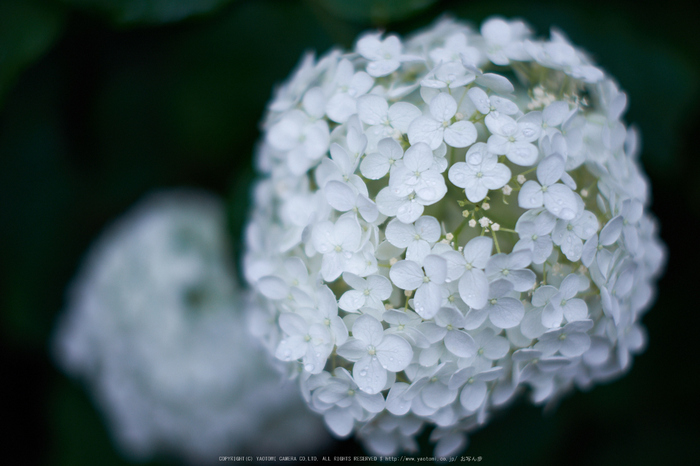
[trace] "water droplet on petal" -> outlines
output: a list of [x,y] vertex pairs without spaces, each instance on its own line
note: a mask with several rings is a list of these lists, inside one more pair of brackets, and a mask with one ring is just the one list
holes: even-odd
[[363,369],[363,370],[360,371],[359,375],[363,377],[367,375],[367,371]]
[[314,365],[310,364],[306,364],[304,367],[304,369],[308,372],[312,372],[314,369]]

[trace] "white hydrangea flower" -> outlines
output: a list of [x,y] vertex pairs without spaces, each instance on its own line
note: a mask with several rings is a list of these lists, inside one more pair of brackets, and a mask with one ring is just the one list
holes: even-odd
[[[415,434],[425,425],[436,426],[430,436],[444,456],[466,446],[468,432],[487,423],[493,409],[505,406],[524,386],[535,403],[546,403],[575,386],[585,388],[624,372],[645,341],[638,319],[650,305],[665,253],[648,208],[649,190],[638,163],[638,137],[622,120],[627,98],[614,81],[555,30],[549,40],[536,38],[524,21],[489,18],[478,31],[449,18],[409,38],[370,32],[360,37],[352,53],[332,52],[315,63],[306,59],[270,106],[258,166],[262,173],[247,234],[246,277],[266,310],[261,316],[266,343],[273,351],[292,338],[286,318],[308,326],[294,334],[310,338],[290,357],[311,404],[338,437],[355,432],[370,451],[389,456],[416,448]],[[325,124],[329,132],[301,154],[305,132]],[[308,369],[309,351],[318,340],[321,358]],[[346,343],[339,318],[349,331]],[[303,270],[289,258],[302,260]],[[330,291],[339,305],[331,305]]]
[[565,220],[573,220],[578,213],[578,204],[577,199],[571,187],[558,182],[566,172],[563,158],[556,153],[541,161],[537,167],[537,176],[539,183],[533,180],[529,180],[524,183],[517,199],[521,208],[532,209],[544,206],[552,215]]
[[385,332],[380,322],[372,316],[364,315],[356,320],[352,328],[353,336],[344,344],[338,347],[338,354],[343,357],[355,363],[353,367],[353,378],[365,393],[375,394],[384,389],[387,382],[387,371],[398,372],[406,368],[413,357],[413,352],[410,344],[397,335]]
[[455,185],[465,189],[466,196],[469,201],[475,203],[483,200],[489,191],[502,188],[511,178],[511,171],[506,165],[499,163],[497,155],[489,151],[487,145],[483,143],[476,143],[470,147],[466,155],[466,162],[456,162],[449,170],[449,180]]
[[477,137],[477,132],[473,123],[465,120],[451,121],[457,112],[458,106],[454,98],[449,93],[441,92],[430,101],[429,111],[430,115],[421,116],[412,121],[408,129],[408,138],[412,145],[422,141],[429,145],[431,150],[437,149],[443,141],[450,146],[460,148],[467,147],[475,142]]
[[[100,409],[119,448],[131,460],[144,461],[165,455],[193,465],[210,462],[214,451],[235,451],[242,454],[282,454],[314,450],[331,439],[303,403],[296,384],[283,383],[283,368],[275,366],[259,340],[249,333],[246,321],[262,312],[236,284],[228,251],[224,204],[219,199],[202,192],[182,190],[152,194],[107,229],[93,246],[71,288],[65,312],[54,335],[54,353],[59,364],[71,375],[83,380]],[[289,258],[284,279],[304,287],[305,269],[299,258]]]

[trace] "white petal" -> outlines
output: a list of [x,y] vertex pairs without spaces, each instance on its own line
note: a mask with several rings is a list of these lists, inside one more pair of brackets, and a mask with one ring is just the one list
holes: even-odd
[[532,180],[528,180],[521,187],[518,197],[518,203],[521,208],[530,209],[541,207],[544,201],[544,198],[541,185]]
[[429,216],[424,216],[415,221],[415,228],[420,237],[426,241],[432,243],[436,242],[440,238],[441,234],[441,228],[439,223],[435,217]]
[[378,153],[373,153],[368,155],[361,161],[360,170],[362,175],[369,179],[377,180],[383,177],[388,173],[391,166],[388,158]]
[[557,305],[556,306],[551,302],[546,305],[542,311],[541,318],[541,322],[543,326],[549,329],[557,327],[557,328],[561,325],[563,316],[563,310],[561,306]]
[[406,224],[394,218],[386,227],[386,239],[393,245],[400,248],[406,248],[414,241],[414,237],[416,234],[416,229],[414,225],[410,224]]
[[401,64],[401,61],[391,59],[387,60],[375,61],[368,63],[366,70],[369,75],[375,77],[382,77],[387,75],[391,73],[399,68]]
[[508,159],[515,164],[521,166],[530,166],[534,164],[538,156],[538,150],[536,146],[528,142],[513,142],[506,154],[505,154]]
[[487,392],[487,388],[485,382],[475,382],[464,386],[460,396],[460,402],[464,408],[470,411],[474,411],[478,409],[485,400]]
[[324,421],[331,431],[340,437],[347,437],[352,432],[354,425],[354,419],[348,410],[339,407],[335,407],[324,413]]
[[368,345],[376,345],[382,341],[383,336],[383,328],[380,322],[375,318],[369,315],[361,315],[355,322],[352,327],[353,337],[364,342]]
[[513,101],[497,96],[492,96],[490,100],[493,106],[498,111],[507,115],[511,115],[516,114],[519,110],[517,106]]
[[[405,198],[395,196],[389,187],[385,187],[377,194],[376,203],[379,210],[382,214],[389,216],[396,216],[398,211],[406,201]],[[413,223],[411,222],[403,222],[406,223]]]
[[425,386],[421,392],[421,399],[426,405],[432,408],[441,408],[451,403],[457,397],[457,390],[451,390],[445,385],[436,381],[435,383],[430,383]]
[[429,104],[430,112],[435,119],[441,122],[450,120],[455,114],[457,110],[457,103],[452,96],[444,92],[442,92],[432,99]]
[[388,393],[386,401],[386,410],[397,416],[402,416],[410,411],[411,404],[410,400],[406,400],[403,395],[408,387],[406,383],[396,382]]
[[610,342],[607,337],[593,336],[591,339],[591,344],[589,349],[584,353],[583,358],[586,364],[594,366],[600,365],[606,362],[610,355]]
[[569,261],[574,262],[578,261],[581,257],[583,249],[583,244],[582,240],[573,234],[567,234],[564,239],[563,243],[561,245],[561,250],[566,256]]
[[367,344],[365,341],[357,339],[353,337],[348,339],[344,344],[340,345],[337,349],[337,354],[346,359],[350,361],[357,361],[361,359],[367,355]]
[[371,275],[366,278],[369,287],[371,291],[371,295],[375,297],[380,300],[384,300],[389,298],[393,289],[390,281],[386,277],[379,275]]
[[564,307],[564,316],[567,320],[569,322],[584,320],[588,318],[588,310],[586,302],[584,300],[576,298],[576,299],[569,299]]
[[334,234],[334,225],[329,221],[325,221],[316,224],[313,228],[312,239],[314,248],[320,253],[325,255],[333,251],[335,239]]
[[375,95],[362,95],[357,101],[357,109],[358,115],[361,121],[369,125],[377,125],[382,124],[386,120],[389,107],[385,99]]
[[396,218],[405,223],[411,223],[415,221],[423,214],[424,210],[424,206],[414,200],[403,200],[399,206],[396,213]]
[[335,344],[339,346],[344,344],[347,340],[349,335],[347,327],[342,319],[337,315],[330,317],[330,329],[332,334],[335,339]]
[[353,189],[348,184],[333,180],[334,181],[329,181],[323,189],[328,203],[335,209],[342,212],[350,211],[355,205],[355,200],[357,195]]
[[497,304],[493,306],[489,314],[490,321],[496,326],[503,329],[514,327],[520,323],[524,315],[524,308],[521,302],[517,299],[505,297],[507,298],[498,298]]
[[510,117],[504,114],[493,114],[491,113],[485,117],[485,123],[488,129],[492,134],[502,136],[509,136],[514,135],[517,129],[517,123]]
[[289,293],[289,286],[280,278],[273,275],[261,277],[257,282],[257,289],[266,297],[272,299],[283,299],[287,297]]
[[349,117],[357,112],[357,108],[356,99],[344,92],[333,95],[326,105],[326,113],[330,119],[338,123],[345,123]]
[[356,311],[364,305],[366,300],[363,292],[355,290],[349,290],[342,295],[339,301],[339,307],[344,310],[350,312]]
[[367,356],[354,363],[353,372],[353,377],[361,390],[369,394],[379,393],[383,389],[386,384],[387,378],[387,371],[382,366],[377,357]]
[[574,233],[582,239],[586,240],[590,238],[595,235],[598,229],[598,222],[596,216],[592,212],[585,210],[579,218],[575,220],[574,225]]
[[404,134],[407,132],[411,122],[422,115],[421,111],[414,105],[406,102],[397,102],[390,107],[388,114],[389,120],[393,128],[400,130]]
[[503,164],[499,163],[491,170],[484,174],[481,181],[487,189],[499,189],[504,186],[510,180],[511,176],[511,172],[509,168]]
[[479,236],[470,240],[464,247],[463,252],[466,261],[474,267],[481,268],[481,269],[485,268],[491,254],[493,246],[493,242],[492,238],[484,236]]
[[478,328],[486,319],[488,315],[488,308],[484,307],[483,309],[477,309],[473,308],[469,311],[465,317],[465,321],[464,328],[468,330],[472,330]]
[[472,87],[467,93],[468,96],[472,101],[476,107],[479,112],[485,115],[490,112],[490,101],[488,95],[482,89],[477,87]]
[[425,257],[430,254],[431,250],[428,242],[421,240],[411,242],[408,247],[406,251],[406,259],[414,261],[420,263],[422,263]]
[[510,345],[509,341],[505,338],[500,336],[496,336],[491,340],[483,347],[484,351],[484,356],[492,360],[496,360],[501,358],[505,356],[510,349]]
[[384,410],[385,404],[384,398],[381,393],[378,393],[373,395],[369,395],[363,392],[357,392],[356,395],[358,403],[365,409],[371,413],[378,413]]
[[621,216],[617,216],[612,219],[605,225],[601,231],[600,236],[600,245],[608,246],[614,243],[619,237],[622,230],[624,220]]
[[413,351],[411,345],[402,338],[396,335],[389,334],[384,336],[383,340],[376,347],[377,353],[377,357],[384,368],[392,372],[399,372],[406,368],[410,363],[413,357]]
[[415,293],[414,304],[416,313],[425,319],[432,319],[439,310],[442,300],[442,295],[440,286],[432,282],[428,282],[420,286]]
[[293,361],[300,358],[306,354],[308,344],[306,343],[301,335],[294,335],[279,342],[274,356],[283,361]]
[[307,333],[308,327],[306,320],[302,317],[296,314],[286,312],[279,315],[279,324],[281,328],[286,334],[291,335],[303,335]]
[[543,114],[543,119],[547,124],[549,126],[557,126],[561,124],[569,113],[569,106],[567,102],[557,101],[550,104],[544,109]]
[[444,136],[445,143],[453,147],[458,148],[466,147],[474,143],[477,138],[477,133],[476,128],[473,123],[463,120],[456,122],[445,129]]
[[540,161],[536,171],[539,182],[544,186],[550,186],[559,180],[564,172],[565,166],[564,160],[559,154],[553,154]]
[[463,162],[458,162],[450,167],[448,174],[448,179],[456,186],[461,188],[465,188],[469,185],[472,180],[474,176],[473,170],[470,169],[467,163]]
[[484,271],[477,269],[472,269],[465,272],[460,279],[458,286],[460,296],[465,303],[471,307],[477,309],[481,309],[486,305],[488,296],[488,281]]
[[578,213],[578,205],[576,201],[576,198],[572,190],[563,184],[558,183],[548,187],[547,191],[543,196],[545,206],[549,212],[558,217],[567,220],[572,220]]
[[486,73],[482,75],[477,77],[476,80],[477,84],[484,86],[492,90],[497,93],[502,94],[509,94],[513,92],[514,88],[512,84],[508,79],[503,76],[493,73]]
[[594,235],[593,237],[586,241],[582,249],[581,260],[585,267],[590,267],[595,257],[597,251],[598,241],[598,237]]
[[377,207],[375,203],[371,201],[368,197],[363,194],[359,194],[356,199],[356,204],[358,211],[364,220],[370,223],[374,222],[379,216],[379,212]]
[[465,332],[457,330],[448,331],[444,339],[445,347],[454,354],[460,357],[471,357],[475,355],[478,348],[472,337]]
[[408,136],[411,144],[415,144],[419,142],[423,142],[429,145],[431,150],[434,150],[438,148],[442,142],[443,138],[443,128],[442,123],[432,118],[425,116],[421,116],[412,121],[408,129]]
[[424,274],[419,264],[413,261],[403,260],[394,264],[390,270],[390,277],[393,283],[398,287],[405,290],[414,290],[423,284]]
[[513,287],[515,291],[521,291],[519,292],[527,291],[533,286],[536,280],[536,275],[532,270],[527,269],[523,270],[511,270],[506,278],[514,285]]
[[587,351],[590,347],[590,337],[584,333],[574,333],[566,336],[566,338],[561,342],[561,346],[559,350],[561,354],[567,357],[576,357],[581,355]]
[[435,254],[431,254],[424,259],[423,264],[426,276],[429,277],[431,283],[442,284],[445,282],[447,271],[447,264],[445,259]]

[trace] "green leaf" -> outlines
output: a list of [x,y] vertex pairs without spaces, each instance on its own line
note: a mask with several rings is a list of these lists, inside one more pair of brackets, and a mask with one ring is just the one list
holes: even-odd
[[123,25],[154,24],[174,22],[182,20],[192,16],[203,15],[215,11],[233,0],[61,0],[74,7],[91,9],[106,15],[115,23]]
[[65,18],[63,10],[39,0],[1,0],[0,5],[0,103],[7,92],[23,69],[44,54],[50,47],[62,32]]
[[412,16],[429,7],[437,2],[437,0],[354,0],[350,1],[346,0],[311,0],[332,15],[344,20],[359,23],[383,24],[404,19]]

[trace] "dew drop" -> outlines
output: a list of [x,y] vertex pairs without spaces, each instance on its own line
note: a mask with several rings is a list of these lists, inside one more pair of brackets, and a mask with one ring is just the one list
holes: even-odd
[[535,197],[531,197],[530,200],[531,203],[535,203],[536,202],[536,198]]
[[310,364],[306,364],[304,367],[304,369],[308,372],[312,372],[314,369],[314,365]]
[[283,355],[285,359],[287,359],[291,357],[291,352],[290,350],[286,350]]
[[363,377],[367,375],[367,371],[365,370],[361,370],[359,374],[359,375]]

